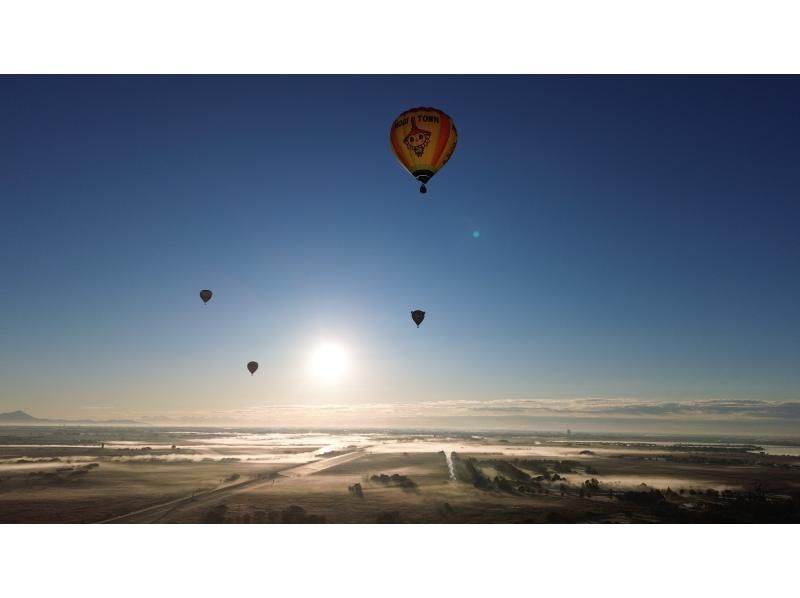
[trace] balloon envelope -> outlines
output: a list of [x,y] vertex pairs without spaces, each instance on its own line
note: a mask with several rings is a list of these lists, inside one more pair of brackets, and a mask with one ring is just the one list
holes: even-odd
[[417,327],[421,324],[425,317],[425,312],[421,310],[415,310],[411,312],[411,316]]
[[205,290],[201,290],[199,294],[204,303],[206,303],[211,299],[213,294],[211,290],[203,289]]
[[257,362],[253,361],[252,361],[247,364],[247,368],[251,375],[255,373],[259,366]]
[[422,192],[424,192],[424,185],[447,163],[455,149],[457,141],[457,131],[452,119],[442,111],[432,107],[419,107],[405,111],[395,119],[390,130],[390,142],[395,155],[405,169],[423,184]]

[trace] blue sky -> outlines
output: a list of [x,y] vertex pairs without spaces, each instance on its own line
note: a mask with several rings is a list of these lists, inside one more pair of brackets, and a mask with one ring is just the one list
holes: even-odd
[[[800,397],[800,79],[757,77],[56,77],[0,78],[0,407],[56,416],[157,411],[244,409],[255,405],[606,397],[796,400]],[[433,105],[452,115],[460,135],[455,155],[422,195],[391,154],[387,133],[396,114],[416,105]],[[305,356],[321,338],[335,339],[351,353],[353,372],[336,388],[309,386],[302,373]],[[408,315],[415,307],[426,310],[427,318],[418,331]],[[202,287],[216,292],[206,307],[196,295]],[[252,379],[243,365],[253,358],[262,366]]]

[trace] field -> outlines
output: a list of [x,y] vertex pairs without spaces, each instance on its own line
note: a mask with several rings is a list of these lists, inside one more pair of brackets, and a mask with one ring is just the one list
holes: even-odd
[[0,523],[511,523],[635,522],[800,522],[800,446],[785,440],[779,445],[756,444],[750,441],[710,439],[628,439],[599,437],[379,432],[278,432],[265,430],[68,427],[0,427]]

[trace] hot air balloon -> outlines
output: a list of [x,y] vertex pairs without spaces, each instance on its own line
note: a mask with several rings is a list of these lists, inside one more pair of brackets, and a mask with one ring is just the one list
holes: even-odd
[[205,305],[211,298],[212,298],[213,294],[211,290],[205,289],[201,290],[199,294]]
[[247,368],[249,372],[250,372],[252,376],[258,368],[259,366],[257,362],[253,361],[252,361],[247,364]]
[[411,314],[412,319],[418,328],[423,321],[425,317],[425,312],[421,310],[413,310]]
[[457,142],[457,131],[452,119],[439,109],[427,107],[420,107],[405,111],[394,120],[390,132],[391,145],[395,155],[405,169],[421,183],[420,192],[427,193],[426,183],[449,161]]

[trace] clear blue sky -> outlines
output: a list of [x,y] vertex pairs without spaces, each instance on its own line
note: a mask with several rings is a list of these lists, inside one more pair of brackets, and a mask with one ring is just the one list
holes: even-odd
[[[0,407],[65,416],[82,410],[235,409],[260,404],[597,396],[601,397],[798,399],[800,386],[800,79],[700,77],[389,77],[210,77],[0,78]],[[456,153],[423,195],[391,153],[387,133],[395,115],[418,104],[436,106],[452,116],[460,132]],[[355,366],[350,378],[337,389],[308,388],[297,371],[311,345],[324,336],[347,346]],[[418,331],[408,316],[417,307],[429,314]],[[263,366],[251,379],[243,365],[252,358]],[[207,307],[196,296],[202,287],[216,292]]]

